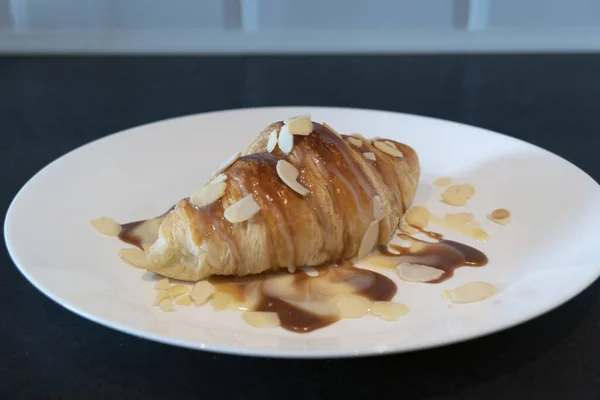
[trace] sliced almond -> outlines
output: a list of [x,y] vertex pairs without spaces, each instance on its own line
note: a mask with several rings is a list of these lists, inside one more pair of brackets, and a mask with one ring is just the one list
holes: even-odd
[[192,301],[190,295],[186,295],[179,297],[175,302],[177,305],[188,306],[192,304]]
[[362,147],[363,143],[361,140],[350,136],[350,137],[347,138],[348,142],[354,146],[359,148]]
[[158,290],[166,290],[170,288],[170,283],[168,278],[164,278],[156,282],[154,288]]
[[215,184],[223,182],[225,182],[227,179],[228,178],[227,175],[220,173],[222,174],[217,175],[213,180],[211,180],[209,184]]
[[90,223],[96,230],[99,233],[106,236],[114,237],[118,236],[122,228],[120,224],[112,219],[107,217],[103,217],[91,220]]
[[376,161],[376,157],[375,153],[371,152],[365,152],[363,153],[362,153],[364,158],[368,160],[375,161]]
[[493,214],[488,214],[487,217],[489,220],[500,225],[506,226],[507,225],[511,222],[511,218],[510,217],[500,218],[502,219],[495,218],[491,215]]
[[271,328],[280,326],[280,320],[278,315],[274,312],[263,312],[251,311],[247,311],[242,314],[242,319],[250,325],[256,328]]
[[155,294],[155,300],[154,304],[157,305],[161,302],[160,301],[166,298],[169,298],[170,300],[170,297],[167,290],[157,290]]
[[323,122],[322,125],[327,129],[333,133],[339,138],[343,140],[343,139],[342,135],[333,128],[330,125],[325,122]]
[[396,268],[398,275],[402,280],[412,282],[427,282],[436,280],[440,278],[444,273],[444,271],[436,268],[419,264],[407,263],[400,263]]
[[189,292],[189,288],[186,286],[182,284],[178,284],[173,286],[168,289],[168,295],[173,298],[175,298],[183,294],[185,294]]
[[315,277],[319,276],[319,274],[318,270],[313,267],[307,266],[301,268],[303,272],[307,275],[311,277]]
[[158,304],[160,305],[159,306],[163,312],[170,312],[174,311],[172,300],[169,298],[163,298]]
[[267,151],[270,153],[274,150],[277,145],[278,138],[277,136],[277,132],[278,131],[274,130],[270,133],[269,138],[267,144]]
[[219,168],[213,175],[213,176],[217,176],[241,157],[242,152],[237,152],[231,156],[225,161],[221,164]]
[[146,256],[144,252],[137,249],[131,248],[122,248],[119,252],[119,256],[122,260],[135,267],[140,268],[148,268],[149,266]]
[[279,134],[278,145],[280,149],[283,153],[288,154],[292,151],[294,143],[294,139],[293,135],[289,131],[287,125],[282,126]]
[[371,305],[370,301],[360,296],[356,295],[348,295],[344,296],[337,300],[336,305],[342,318],[360,318],[366,315],[369,311]]
[[309,195],[310,191],[300,184],[297,180],[299,175],[299,171],[290,163],[284,160],[279,160],[277,163],[276,168],[278,175],[283,182],[293,190],[297,193],[303,196]]
[[475,194],[475,190],[473,186],[469,184],[461,184],[459,185],[454,185],[449,187],[441,194],[442,200],[446,203],[450,205],[457,206],[462,206],[466,205],[467,201]]
[[377,136],[374,137],[369,139],[370,142],[374,142],[380,140],[381,138]]
[[491,217],[495,219],[502,219],[510,217],[510,213],[508,210],[504,209],[496,209],[491,213]]
[[200,281],[195,284],[190,293],[191,298],[196,305],[201,305],[207,302],[210,297],[214,294],[216,290],[214,286],[210,282],[206,281]]
[[467,224],[472,221],[474,220],[474,215],[471,213],[458,213],[454,214],[450,213],[447,213],[444,218],[451,224]]
[[414,227],[422,229],[426,228],[429,223],[431,216],[430,212],[424,207],[420,206],[416,206],[411,208],[406,212],[405,217],[406,222],[410,225]]
[[449,298],[453,303],[460,304],[470,303],[480,301],[493,296],[497,291],[496,287],[488,282],[477,281],[475,282],[470,282],[460,286],[452,290],[445,291],[445,297]]
[[353,133],[349,136],[356,138],[357,138],[363,141],[364,142],[368,142],[369,140],[365,138],[365,137],[360,134],[356,133]]
[[357,258],[361,259],[369,255],[377,243],[379,236],[379,221],[372,221],[366,231],[361,242],[358,253]]
[[233,295],[229,293],[218,292],[213,295],[211,305],[213,309],[218,311],[227,309],[233,302],[234,304],[234,299]]
[[434,186],[440,187],[444,187],[449,185],[452,183],[452,179],[448,177],[443,177],[436,179],[433,183]]
[[373,198],[372,204],[373,208],[373,217],[375,221],[380,221],[385,217],[384,212],[380,196],[376,195]]
[[235,223],[246,221],[260,211],[260,207],[253,198],[252,194],[248,194],[243,198],[225,209],[224,214],[225,218],[230,222]]
[[286,121],[286,125],[289,131],[292,135],[297,135],[306,136],[311,134],[313,130],[313,124],[310,119],[310,115],[304,115],[302,116],[295,117]]
[[397,147],[396,143],[389,140],[384,140],[384,144],[385,143],[392,147],[397,149]]
[[381,141],[375,141],[373,145],[378,149],[383,152],[396,157],[401,158],[403,157],[403,153],[395,147],[393,147],[386,143]]
[[[224,181],[221,182],[209,184],[198,190],[190,197],[190,203],[199,207],[203,207],[212,203],[220,199],[224,194],[228,184]],[[224,174],[220,174],[220,176]]]
[[395,321],[401,316],[405,315],[410,310],[407,306],[403,304],[390,301],[379,301],[373,303],[371,311],[372,315],[376,316],[388,321]]
[[410,225],[403,219],[400,223],[399,225],[399,229],[403,232],[412,235],[416,234],[420,232],[419,230]]

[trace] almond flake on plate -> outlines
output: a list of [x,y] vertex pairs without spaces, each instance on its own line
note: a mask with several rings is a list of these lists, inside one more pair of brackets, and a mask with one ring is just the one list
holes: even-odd
[[252,194],[248,194],[240,200],[225,209],[224,214],[225,218],[230,222],[235,223],[246,221],[260,211],[260,207],[253,198]]
[[147,268],[149,265],[144,252],[140,250],[132,248],[122,248],[119,252],[119,256],[122,260],[135,267],[140,268]]
[[122,228],[120,224],[112,219],[107,217],[103,217],[91,220],[90,223],[97,231],[99,233],[106,236],[114,237],[118,236]]
[[178,284],[171,287],[167,290],[169,296],[173,298],[177,297],[183,294],[185,294],[189,292],[189,288],[186,286],[182,284]]
[[[203,207],[212,203],[220,199],[224,194],[228,184],[224,181],[209,184],[198,190],[190,197],[190,203],[194,205],[199,207]],[[220,176],[224,174],[220,174]]]
[[277,145],[278,138],[277,135],[277,131],[274,129],[270,134],[268,139],[267,148],[266,148],[269,153],[270,153],[274,150]]
[[375,316],[383,319],[389,321],[394,321],[409,312],[409,308],[405,305],[401,303],[397,303],[392,301],[378,301],[374,302],[371,310],[371,314]]
[[290,163],[284,160],[279,160],[277,163],[276,168],[278,175],[283,182],[289,187],[297,193],[303,196],[309,195],[310,191],[299,183],[297,179],[299,175],[299,171]]
[[396,268],[398,275],[402,280],[412,282],[419,282],[421,283],[433,281],[439,279],[444,273],[444,271],[436,268],[419,264],[407,263],[400,263]]
[[492,296],[498,291],[495,286],[487,282],[479,281],[470,282],[460,286],[452,290],[444,290],[443,297],[449,300],[453,303],[459,304],[463,304],[475,302],[483,300]]
[[371,152],[364,152],[366,153],[362,153],[364,158],[368,160],[375,161],[376,161],[376,157],[375,153]]
[[422,229],[426,228],[429,223],[431,216],[430,212],[425,207],[421,206],[416,206],[411,208],[406,212],[405,217],[406,222],[410,225],[414,227]]
[[166,290],[170,288],[170,283],[168,278],[164,278],[156,282],[154,288],[158,290]]
[[159,302],[159,306],[163,312],[170,312],[174,311],[172,300],[169,298],[164,298]]
[[187,306],[192,304],[192,301],[190,295],[185,295],[180,297],[174,302],[178,305],[180,305]]
[[283,153],[288,154],[292,151],[294,143],[294,139],[293,135],[289,131],[287,125],[282,126],[279,134],[278,145],[280,149]]
[[373,145],[378,149],[383,152],[396,157],[401,158],[403,157],[403,153],[400,151],[395,147],[393,147],[386,143],[381,141],[375,141]]
[[190,293],[191,298],[196,305],[201,305],[207,302],[210,297],[214,294],[216,289],[210,282],[206,281],[198,281],[193,287]]
[[302,115],[304,116],[295,117],[290,119],[286,121],[286,125],[289,131],[292,135],[306,136],[313,132],[313,124],[310,119],[310,115]]
[[443,177],[436,179],[433,183],[434,186],[439,187],[444,187],[449,185],[452,183],[452,179],[449,177]]
[[377,243],[379,236],[379,221],[372,221],[367,229],[363,238],[361,242],[357,256],[359,260],[369,255]]
[[457,206],[462,206],[466,205],[467,201],[475,194],[475,190],[473,186],[469,184],[461,184],[448,187],[441,195],[444,202],[450,205]]
[[356,295],[348,295],[344,296],[337,300],[336,305],[342,318],[360,318],[367,314],[371,305],[371,302],[363,297]]
[[250,325],[256,328],[271,328],[280,326],[280,320],[278,315],[274,312],[245,311],[242,315],[242,319]]

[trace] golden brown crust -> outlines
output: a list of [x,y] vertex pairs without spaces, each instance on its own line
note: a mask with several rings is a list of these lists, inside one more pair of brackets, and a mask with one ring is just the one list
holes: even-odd
[[[279,133],[284,123],[278,122],[268,125],[249,147],[247,155],[240,158],[223,172],[228,176],[226,194],[213,204],[198,208],[184,199],[169,214],[161,226],[158,239],[148,252],[153,271],[171,277],[186,280],[198,280],[213,274],[239,276],[284,268],[319,265],[343,260],[356,256],[365,232],[373,220],[373,196],[379,196],[383,204],[385,215],[379,224],[378,244],[387,242],[414,197],[420,172],[417,155],[409,146],[393,142],[404,156],[399,158],[378,149],[370,142],[365,142],[359,147],[349,144],[346,135],[341,139],[322,125],[314,123],[314,132],[307,136],[294,136],[294,146],[290,154],[286,155],[277,148],[271,153],[266,152],[268,137],[274,129]],[[223,217],[223,211],[250,193],[261,210],[247,221],[232,224]],[[306,197],[296,193],[279,178],[275,167],[281,158],[290,163],[300,172],[298,182],[311,191]],[[377,160],[371,162],[362,155],[366,152],[373,152]]]

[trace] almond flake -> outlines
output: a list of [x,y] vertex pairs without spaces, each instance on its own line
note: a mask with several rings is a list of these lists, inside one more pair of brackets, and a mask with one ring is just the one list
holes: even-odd
[[224,310],[229,307],[233,302],[234,304],[234,297],[230,293],[218,292],[213,295],[213,298],[211,304],[214,310],[221,311],[219,310]]
[[154,288],[158,290],[166,290],[170,288],[170,285],[169,280],[167,277],[156,282]]
[[495,219],[502,219],[510,217],[510,213],[508,210],[504,209],[496,209],[491,213],[491,217]]
[[219,169],[213,174],[213,176],[217,176],[241,157],[242,152],[238,152],[234,154],[220,165]]
[[164,298],[159,302],[159,306],[163,312],[170,312],[174,311],[172,300],[169,298]]
[[379,221],[372,221],[367,229],[363,238],[361,242],[357,256],[359,260],[369,255],[377,243],[379,236]]
[[396,268],[397,273],[402,280],[412,282],[427,282],[436,280],[440,278],[444,273],[444,271],[436,268],[419,264],[407,263],[400,263]]
[[385,140],[384,143],[388,144],[388,145],[397,149],[396,143],[393,142],[388,140]]
[[307,275],[311,277],[315,277],[319,276],[319,274],[318,270],[313,267],[307,266],[301,268],[303,272]]
[[359,148],[362,147],[363,143],[361,140],[353,137],[348,137],[348,142],[354,146]]
[[121,225],[112,219],[107,217],[103,217],[91,220],[90,223],[96,230],[99,233],[106,236],[114,237],[118,236],[122,228]]
[[122,248],[119,252],[119,256],[122,260],[135,267],[142,268],[148,268],[149,264],[147,260],[144,252],[137,249],[131,248]]
[[340,298],[336,303],[336,305],[342,318],[360,318],[366,315],[369,311],[371,303],[370,301],[360,296],[356,295],[348,295]]
[[225,209],[224,214],[225,218],[230,222],[235,223],[246,221],[260,211],[260,207],[253,198],[252,194],[248,194],[243,198]]
[[288,154],[292,151],[294,143],[294,139],[293,135],[289,131],[287,125],[283,125],[281,129],[279,134],[278,145],[280,149],[283,153]]
[[325,122],[323,122],[322,125],[327,129],[333,133],[339,138],[343,140],[343,139],[342,135],[329,125]]
[[157,305],[164,299],[167,298],[171,299],[170,298],[167,290],[157,290],[155,294],[155,300],[154,304]]
[[410,225],[417,228],[423,229],[427,227],[431,218],[431,215],[427,208],[420,206],[416,206],[411,208],[406,212],[405,217],[406,222]]
[[271,328],[280,326],[280,320],[278,314],[274,312],[265,312],[251,311],[247,311],[242,314],[242,319],[250,325],[256,328]]
[[[194,205],[199,207],[203,207],[212,203],[220,199],[224,194],[227,187],[227,183],[223,181],[222,182],[214,183],[209,184],[198,190],[190,197],[190,203]],[[218,175],[220,176],[224,174]]]
[[185,295],[178,298],[175,303],[178,305],[180,305],[187,306],[192,304],[192,301],[190,295]]
[[452,183],[452,179],[448,177],[443,177],[436,179],[433,183],[434,186],[440,187],[444,187],[449,185]]
[[475,194],[475,190],[473,186],[469,184],[462,184],[458,185],[454,185],[447,188],[441,195],[444,202],[450,205],[457,206],[462,206],[466,205],[467,201]]
[[225,182],[227,179],[228,178],[227,175],[220,173],[222,174],[217,175],[209,184],[215,184],[223,182]]
[[364,158],[368,160],[375,161],[376,161],[376,157],[375,153],[371,152],[366,152],[364,153],[363,154]]
[[201,305],[207,302],[210,297],[215,293],[215,288],[210,282],[206,281],[200,281],[195,284],[190,293],[192,299],[196,305]]
[[376,195],[373,198],[372,204],[373,208],[373,217],[375,221],[381,221],[384,217],[384,212],[380,196]]
[[299,175],[299,171],[290,163],[284,160],[279,160],[277,163],[276,168],[278,175],[283,182],[289,187],[297,193],[303,196],[309,195],[310,191],[300,184],[297,180]]
[[396,157],[401,158],[403,157],[403,153],[400,151],[395,147],[393,147],[386,143],[381,141],[376,141],[375,143],[374,141],[374,146],[381,151],[388,154]]
[[497,290],[495,286],[489,283],[481,281],[474,282],[470,282],[460,286],[452,290],[446,291],[444,293],[446,298],[447,298],[454,303],[459,304],[471,303],[483,300],[492,296],[496,293]]
[[369,140],[365,138],[365,137],[360,134],[356,133],[354,133],[349,136],[362,140],[364,142],[368,142]]
[[399,228],[402,232],[412,235],[417,234],[420,232],[420,231],[407,223],[404,219],[400,221]]
[[306,136],[311,134],[313,130],[313,124],[310,119],[310,115],[302,115],[304,116],[295,117],[286,121],[286,125],[289,131],[293,135],[297,135]]
[[374,137],[368,140],[371,142],[374,142],[380,140],[381,138],[377,136],[375,137]]
[[277,141],[278,139],[276,130],[274,130],[270,133],[267,145],[267,151],[270,153],[274,150],[277,145]]
[[174,298],[187,293],[189,292],[189,288],[186,286],[182,284],[178,284],[169,288],[167,292],[170,297]]
[[403,304],[390,301],[378,301],[374,302],[371,310],[371,314],[375,316],[383,319],[389,321],[395,321],[401,316],[405,315],[409,310],[407,306]]

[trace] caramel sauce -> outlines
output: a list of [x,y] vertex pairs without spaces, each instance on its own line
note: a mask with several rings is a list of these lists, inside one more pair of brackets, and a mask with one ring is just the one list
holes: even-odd
[[235,300],[235,304],[227,308],[248,311],[260,311],[273,312],[277,314],[284,329],[299,333],[306,333],[333,324],[341,318],[335,303],[341,297],[351,295],[359,295],[371,301],[390,301],[396,293],[398,287],[392,280],[376,272],[358,268],[347,263],[319,268],[319,276],[311,277],[301,271],[291,274],[284,272],[263,274],[240,278],[230,277],[215,277],[208,279],[215,287],[217,292],[231,294]]
[[[396,235],[411,242],[410,248],[392,244],[380,247],[381,256],[372,256],[366,260],[367,264],[380,267],[394,267],[402,263],[410,263],[424,265],[442,270],[444,273],[440,278],[426,283],[437,283],[442,282],[452,277],[456,269],[464,266],[479,267],[486,265],[489,262],[487,256],[482,252],[470,246],[457,242],[443,239],[438,242],[427,242],[419,240],[403,234]],[[390,249],[394,250],[395,252],[388,251]],[[383,259],[377,257],[384,257]]]

